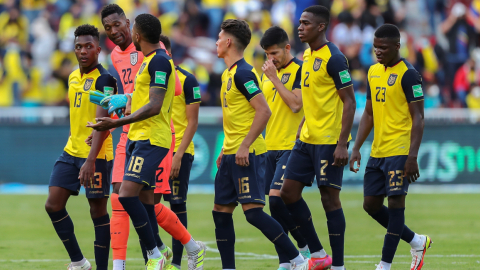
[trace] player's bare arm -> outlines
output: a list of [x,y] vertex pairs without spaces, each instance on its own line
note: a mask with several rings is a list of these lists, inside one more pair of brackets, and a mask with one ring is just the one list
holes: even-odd
[[282,99],[292,111],[292,112],[296,113],[300,111],[303,106],[302,100],[301,89],[293,89],[292,91],[288,91],[277,75],[277,69],[272,60],[267,60],[262,67],[263,72],[270,80],[273,84],[280,95]]
[[349,136],[352,128],[356,107],[356,103],[354,93],[353,85],[342,89],[338,90],[338,94],[344,105],[343,108],[342,127],[337,147],[334,153],[334,162],[332,165],[341,167],[348,164],[348,152],[347,145]]
[[[105,130],[107,131],[95,132],[92,133],[91,148],[88,156],[85,162],[82,166],[79,174],[80,184],[86,187],[90,187],[92,179],[94,178],[96,157],[97,157],[102,147],[104,141],[108,136],[110,134],[109,130]],[[96,113],[96,117],[105,117],[109,118],[108,111],[97,105]]]
[[425,101],[421,100],[416,102],[412,102],[408,104],[410,114],[412,118],[411,142],[410,146],[409,153],[407,160],[405,164],[404,173],[404,177],[411,183],[415,182],[420,176],[419,172],[419,168],[417,158],[419,149],[423,135],[424,125],[424,102]]
[[249,148],[252,144],[258,137],[265,128],[271,115],[270,109],[263,94],[259,94],[250,100],[250,104],[255,110],[255,116],[252,123],[250,130],[247,135],[242,142],[236,154],[236,164],[240,166],[249,166],[249,162],[248,158],[249,154]]
[[148,103],[140,108],[132,114],[123,118],[114,120],[108,117],[96,118],[97,124],[90,123],[86,126],[92,128],[98,131],[102,131],[141,121],[149,118],[159,114],[162,107],[166,92],[165,88],[151,87],[149,93],[149,103]]
[[[357,173],[360,167],[361,155],[359,151],[361,147],[367,138],[373,127],[373,113],[372,104],[371,100],[367,99],[365,109],[360,122],[359,125],[355,141],[355,145],[353,146],[350,161],[350,171]],[[357,163],[357,168],[354,167],[356,161]],[[371,90],[366,90],[369,91]]]
[[182,141],[173,157],[172,161],[172,165],[170,177],[172,180],[178,177],[181,165],[181,161],[184,154],[186,150],[190,144],[197,130],[198,126],[198,118],[200,103],[196,103],[192,104],[186,105],[186,115],[188,123],[183,136]]
[[297,141],[300,137],[301,131],[303,127],[305,120],[305,116],[304,116],[301,121],[298,128],[296,136],[296,139]]

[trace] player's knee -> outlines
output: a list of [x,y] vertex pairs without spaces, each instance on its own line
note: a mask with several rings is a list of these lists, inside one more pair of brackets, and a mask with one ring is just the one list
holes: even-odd
[[61,205],[53,203],[48,200],[47,200],[45,204],[45,209],[47,213],[51,213],[61,211],[63,207]]
[[284,204],[284,203],[281,197],[275,196],[269,196],[269,203],[270,211],[273,212]]
[[286,203],[284,204],[288,204],[293,203],[292,194],[292,193],[287,190],[282,188],[280,191],[280,195],[281,199]]
[[92,219],[98,218],[103,216],[107,214],[107,212],[106,207],[105,207],[98,205],[91,205],[90,210],[90,214]]
[[255,226],[258,222],[262,212],[263,213],[264,213],[262,208],[253,208],[243,212],[245,213],[246,221]]
[[367,202],[364,202],[363,204],[363,208],[365,211],[366,212],[370,215],[377,213],[379,209],[374,205],[371,204]]
[[322,194],[321,199],[322,204],[325,211],[328,212],[336,210],[340,208],[341,208],[341,203],[339,199],[334,196],[332,196],[328,194]]

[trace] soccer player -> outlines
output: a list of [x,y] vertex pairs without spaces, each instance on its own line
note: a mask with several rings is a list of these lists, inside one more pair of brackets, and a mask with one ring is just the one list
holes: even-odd
[[[299,140],[297,140],[288,160],[284,175],[285,179],[281,192],[281,196],[308,244],[314,265],[312,269],[323,269],[332,265],[332,270],[344,269],[344,247],[345,219],[339,196],[342,186],[343,168],[348,162],[348,142],[351,138],[350,133],[356,106],[353,87],[347,60],[337,47],[326,39],[325,33],[329,23],[330,15],[327,7],[316,5],[305,9],[300,17],[299,36],[301,41],[308,44],[310,48],[305,51],[302,72],[301,90],[305,116]],[[327,255],[322,246],[315,231],[309,208],[301,195],[305,186],[311,186],[315,175],[321,196],[322,204],[326,214],[330,243],[332,250],[332,259]]]
[[[176,65],[176,70],[180,80],[183,89],[182,94],[174,97],[172,111],[172,115],[175,131],[175,147],[169,180],[173,193],[165,195],[165,200],[169,201],[171,206],[171,210],[176,214],[183,225],[187,228],[187,213],[186,204],[189,180],[194,156],[194,145],[192,140],[198,126],[198,116],[201,99],[200,87],[195,77],[190,73]],[[171,264],[167,269],[172,270],[177,270],[181,269],[181,261],[183,253],[183,246],[180,241],[173,238],[172,240],[173,258]],[[171,55],[171,44],[169,38],[161,34],[160,40],[165,46],[168,54]],[[159,203],[160,198],[156,199],[155,203]]]
[[[270,214],[281,224],[286,234],[290,231],[296,241],[302,255],[307,258],[311,258],[307,244],[290,215],[280,196],[280,190],[283,184],[283,174],[289,156],[295,142],[297,130],[304,115],[302,108],[301,79],[302,62],[290,54],[290,46],[287,33],[281,28],[277,26],[273,26],[266,31],[259,43],[265,51],[267,59],[262,68],[264,73],[261,77],[263,87],[262,89],[272,114],[266,127],[266,135],[265,140],[267,148],[265,174],[266,186],[265,194],[269,196]],[[279,270],[291,270],[290,262],[283,251],[276,246],[280,265]]]
[[[384,240],[381,262],[376,269],[389,270],[391,266],[400,238],[410,244],[412,257],[411,270],[421,269],[424,263],[424,254],[433,242],[429,236],[416,234],[405,225],[405,201],[408,190],[409,184],[414,182],[420,177],[417,157],[423,134],[424,122],[424,100],[421,77],[412,65],[400,56],[400,32],[396,26],[389,24],[384,24],[376,30],[373,43],[378,63],[369,68],[367,80],[367,102],[359,126],[350,162],[350,170],[356,173],[359,169],[361,157],[359,150],[373,128],[374,136],[370,157],[367,163],[364,179],[364,208],[367,213],[387,230]],[[388,197],[388,209],[383,203],[386,196]],[[353,168],[356,161],[358,168]]]
[[222,151],[217,160],[218,170],[215,181],[215,195],[213,213],[217,243],[221,258],[223,269],[235,269],[234,247],[235,243],[235,234],[232,214],[239,201],[249,223],[258,228],[272,243],[281,248],[293,265],[293,269],[308,269],[309,259],[304,259],[284,232],[282,227],[278,222],[263,211],[265,202],[264,171],[264,158],[266,150],[266,146],[261,133],[266,126],[271,113],[261,89],[260,79],[253,67],[246,62],[243,57],[244,51],[251,39],[251,32],[248,25],[245,21],[227,19],[222,24],[218,39],[216,43],[218,57],[224,59],[227,68],[222,75],[221,97],[225,138]]
[[[113,65],[121,76],[123,87],[125,94],[131,94],[134,89],[134,83],[133,78],[142,65],[144,57],[141,51],[137,51],[132,41],[132,36],[130,30],[130,22],[126,17],[124,12],[117,4],[111,4],[104,7],[101,13],[103,26],[109,39],[117,45],[113,51],[111,56]],[[118,199],[118,193],[124,175],[127,135],[130,126],[125,125],[117,148],[112,179],[113,184],[112,205],[111,233],[112,239],[112,253],[114,270],[125,270],[126,253],[129,231],[129,216],[123,208]],[[158,200],[155,205],[155,210],[157,214],[157,220],[160,226],[176,238],[183,244],[187,244],[192,238],[184,226],[179,225],[177,216],[170,209],[163,206]],[[159,195],[170,192],[168,181],[171,165],[171,154],[173,154],[173,148],[171,144],[169,155],[161,162],[157,174],[155,194]],[[158,235],[158,228],[155,224],[156,222],[152,220],[155,237],[162,253],[168,258],[172,257],[172,252],[168,247],[164,246]],[[181,85],[177,84],[175,95],[181,94]],[[172,134],[172,145],[176,143]],[[144,205],[148,208],[151,205]]]
[[[158,167],[167,154],[172,143],[170,126],[171,116],[171,107],[173,100],[175,88],[175,77],[173,61],[160,46],[159,39],[161,32],[161,24],[157,18],[149,14],[141,14],[136,17],[132,33],[132,37],[135,48],[143,53],[144,59],[134,81],[135,86],[131,102],[131,114],[123,118],[115,120],[108,118],[97,118],[98,123],[86,125],[98,131],[106,130],[124,125],[131,124],[126,149],[125,175],[119,191],[119,200],[123,207],[130,217],[135,228],[146,250],[148,258],[147,269],[152,270],[163,269],[165,258],[157,247],[153,230],[151,225],[156,221],[154,206],[154,189],[156,185],[156,172]],[[204,246],[200,246],[192,239],[185,245],[190,257],[196,257],[191,269],[203,269],[203,260]]]
[[95,239],[94,246],[96,269],[107,270],[110,245],[110,222],[107,207],[109,192],[109,180],[113,157],[112,137],[108,131],[93,132],[91,147],[84,143],[84,139],[91,134],[91,130],[85,126],[85,122],[91,122],[97,117],[108,117],[108,112],[101,107],[89,102],[89,90],[97,90],[110,95],[116,93],[117,89],[116,80],[98,63],[98,56],[101,50],[98,29],[91,25],[81,25],[75,30],[74,49],[80,67],[70,74],[68,82],[68,97],[70,101],[70,135],[63,153],[57,160],[53,169],[49,184],[49,195],[45,204],[45,208],[51,219],[56,232],[62,241],[71,259],[68,270],[89,270],[93,268],[82,254],[74,233],[74,226],[70,217],[65,208],[70,195],[78,195],[81,184],[85,187],[95,231]]

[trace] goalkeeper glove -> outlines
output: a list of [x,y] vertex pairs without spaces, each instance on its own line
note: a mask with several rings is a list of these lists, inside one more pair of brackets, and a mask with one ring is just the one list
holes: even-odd
[[89,93],[89,101],[99,106],[102,106],[102,108],[107,109],[108,109],[108,103],[104,104],[101,103],[101,101],[107,97],[104,93],[97,90],[94,91],[90,90]]

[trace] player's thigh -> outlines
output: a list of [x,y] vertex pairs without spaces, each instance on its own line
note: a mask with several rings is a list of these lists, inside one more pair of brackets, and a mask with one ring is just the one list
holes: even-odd
[[318,187],[326,186],[328,187],[335,188],[340,190],[342,187],[344,167],[333,166],[334,160],[334,153],[337,145],[313,145],[312,150],[312,154],[314,157],[314,161],[315,173]]
[[[117,183],[121,183],[123,180],[126,158],[126,146],[128,139],[125,133],[122,133],[120,139],[119,143],[117,145],[115,153],[115,157],[114,162],[112,174],[112,184]],[[114,191],[114,193],[119,193],[117,188],[117,192]]]
[[[235,186],[237,182],[233,179],[231,171],[231,166],[235,165],[235,155],[223,155],[221,161],[220,166],[215,177],[214,186],[215,194],[214,201],[215,205],[237,205],[237,192]],[[224,212],[223,210],[219,212]]]
[[[156,172],[158,167],[162,161],[167,155],[169,149],[153,145],[151,145],[149,141],[145,140],[146,141],[135,141],[135,145],[133,150],[125,172],[124,181],[129,181],[144,185],[144,189],[154,189],[156,184]],[[120,191],[124,190],[123,186],[124,182]]]
[[313,159],[309,150],[310,147],[311,146],[299,140],[298,139],[295,145],[291,152],[287,162],[284,174],[284,179],[294,180],[300,182],[305,186],[311,186],[313,182],[315,171]]
[[113,161],[108,161],[104,159],[96,159],[95,164],[95,170],[94,177],[90,184],[90,186],[85,189],[86,193],[86,197],[89,199],[104,198],[108,198],[110,191],[110,175],[113,164]]
[[397,195],[405,196],[408,192],[409,184],[408,180],[403,178],[404,172],[404,167],[408,156],[405,155],[398,156],[386,157],[383,169],[384,174],[386,175],[387,181],[385,184],[387,192],[386,192],[388,197],[393,196],[399,196]]
[[285,150],[283,151],[278,151],[278,153],[275,166],[275,171],[272,182],[271,183],[269,188],[271,190],[269,191],[276,190],[280,191],[283,185],[285,177],[284,178],[285,171],[289,157],[291,153],[290,149],[289,151]]
[[178,177],[175,179],[171,179],[169,180],[172,191],[168,196],[168,200],[169,200],[171,204],[184,204],[187,200],[189,182],[190,174],[194,158],[192,154],[185,153],[182,158],[181,165]]
[[382,168],[385,159],[379,158],[370,157],[367,162],[364,178],[364,197],[371,196],[386,196],[386,181],[387,179]]
[[79,194],[80,188],[80,182],[78,177],[80,170],[76,163],[81,163],[81,159],[76,158],[72,156],[65,152],[64,151],[60,157],[57,160],[53,168],[49,181],[49,187],[60,187],[70,191],[70,194],[75,196]]
[[277,161],[276,159],[278,151],[269,151],[266,153],[265,164],[265,172],[264,176],[265,186],[265,194],[269,194],[270,188],[271,185],[274,178],[276,167]]
[[236,164],[231,164],[232,170],[232,178],[238,181],[234,184],[237,195],[237,199],[239,203],[243,204],[250,203],[265,204],[265,186],[262,175],[264,175],[264,166],[265,154],[257,155],[250,153],[249,156],[249,166],[240,166]]

